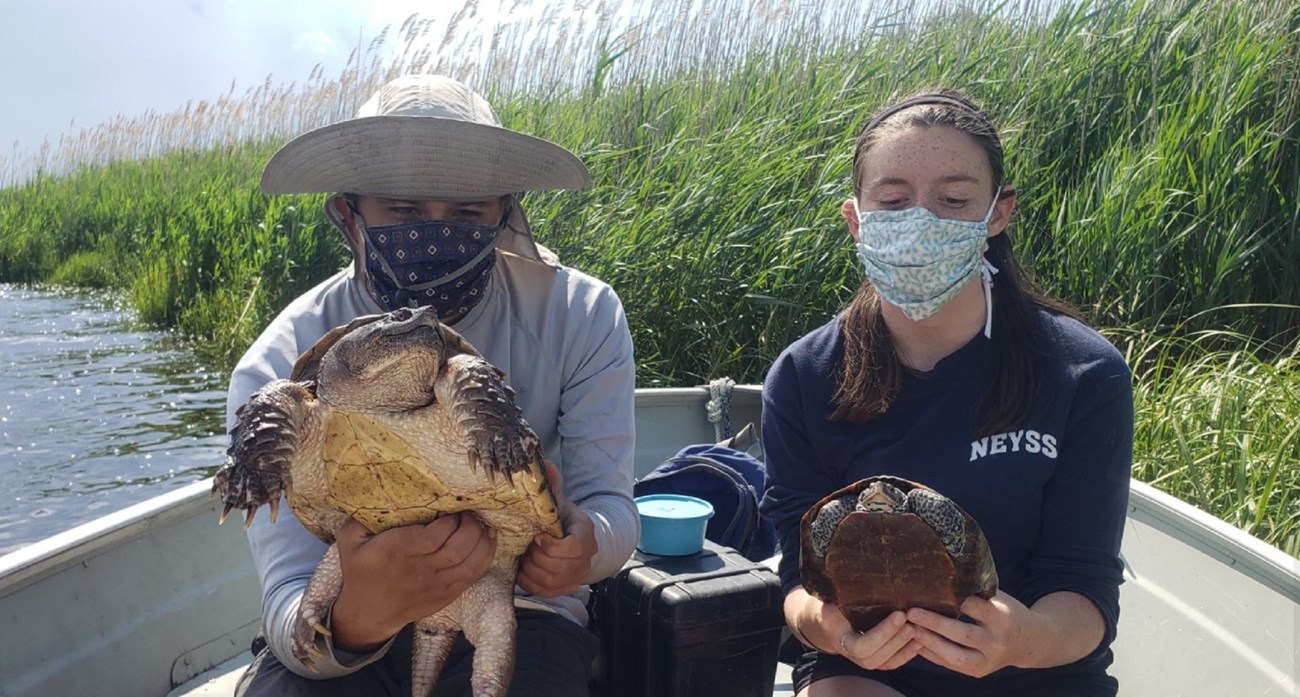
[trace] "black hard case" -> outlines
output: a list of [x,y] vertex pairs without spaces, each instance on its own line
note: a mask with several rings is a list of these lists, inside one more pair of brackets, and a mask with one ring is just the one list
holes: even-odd
[[603,697],[771,697],[784,618],[779,577],[765,565],[747,559],[735,551],[706,540],[704,551],[687,557],[664,557],[645,554],[638,550],[619,573],[594,587],[591,606],[593,627],[601,638],[602,650],[596,661],[593,691]]

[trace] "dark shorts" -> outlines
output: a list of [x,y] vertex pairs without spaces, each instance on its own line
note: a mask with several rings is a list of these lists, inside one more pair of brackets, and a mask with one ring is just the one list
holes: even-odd
[[1103,673],[1064,667],[994,675],[978,679],[955,673],[915,669],[908,667],[892,671],[867,671],[839,656],[810,652],[801,655],[793,670],[793,682],[796,694],[818,680],[841,675],[861,676],[893,688],[907,697],[946,697],[958,695],[962,697],[1114,697],[1118,690],[1118,680]]
[[[592,663],[599,644],[594,634],[569,620],[546,611],[517,609],[518,628],[515,670],[508,694],[512,697],[562,697],[587,695]],[[261,648],[235,690],[236,697],[410,697],[411,627],[407,626],[397,637],[385,656],[352,674],[329,680],[313,680],[299,676],[289,670],[266,648]],[[473,647],[461,635],[456,641],[432,693],[434,697],[469,697]]]

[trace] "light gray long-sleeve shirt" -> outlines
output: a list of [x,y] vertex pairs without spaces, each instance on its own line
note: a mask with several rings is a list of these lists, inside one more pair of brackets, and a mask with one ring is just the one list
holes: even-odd
[[[588,584],[617,573],[631,553],[639,537],[639,522],[632,496],[634,444],[634,359],[630,334],[619,297],[609,286],[574,269],[531,260],[501,249],[485,298],[453,327],[489,361],[504,371],[524,416],[540,437],[547,458],[559,466],[566,495],[593,519],[597,547]],[[352,672],[384,655],[388,645],[371,654],[350,654],[327,644],[329,659],[318,659],[312,671],[293,658],[290,648],[292,628],[306,586],[327,546],[304,528],[285,505],[274,525],[264,511],[257,515],[247,533],[262,586],[263,629],[271,649],[286,666],[303,676],[325,678]],[[266,329],[243,356],[232,375],[227,408],[227,427],[233,425],[235,410],[268,381],[288,377],[297,358],[329,330],[362,315],[383,312],[346,269],[297,298]],[[586,587],[573,595],[554,598],[531,597],[517,589],[517,604],[550,609],[580,624],[586,624]]]

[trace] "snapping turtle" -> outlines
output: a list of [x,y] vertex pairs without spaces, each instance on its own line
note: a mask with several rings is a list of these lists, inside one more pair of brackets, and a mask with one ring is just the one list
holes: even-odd
[[958,618],[960,604],[972,594],[991,599],[997,589],[997,575],[989,546],[977,523],[955,503],[927,486],[896,477],[878,476],[864,479],[831,494],[816,503],[802,516],[800,568],[805,589],[825,602],[835,603],[856,631],[871,629],[893,611],[920,607]]
[[448,607],[416,623],[412,659],[413,695],[424,697],[431,691],[458,631],[476,646],[472,682],[475,697],[504,696],[512,674],[515,648],[514,584],[520,557],[540,530],[563,537],[556,503],[545,475],[539,438],[523,418],[503,375],[453,330],[439,322],[432,307],[361,317],[326,334],[297,360],[290,377],[263,385],[237,413],[226,460],[215,477],[213,491],[225,504],[221,520],[233,509],[243,509],[246,527],[258,507],[267,503],[274,523],[282,491],[298,521],[330,546],[307,586],[294,632],[293,655],[310,665],[320,635],[329,633],[323,621],[340,591],[343,579],[334,534],[351,516],[376,533],[396,526],[427,523],[444,514],[473,510],[485,524],[497,530],[495,557],[489,570]]

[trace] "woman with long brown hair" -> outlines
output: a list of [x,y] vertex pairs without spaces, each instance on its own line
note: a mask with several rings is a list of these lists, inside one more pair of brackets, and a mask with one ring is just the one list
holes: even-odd
[[[996,130],[984,111],[959,93],[946,90],[919,94],[884,108],[868,121],[855,143],[853,195],[841,208],[866,278],[844,312],[788,347],[772,366],[764,386],[763,437],[769,477],[762,510],[776,523],[783,550],[781,567],[787,623],[807,649],[793,671],[799,695],[1115,695],[1116,681],[1106,674],[1118,616],[1119,552],[1127,499],[1133,432],[1131,374],[1117,350],[1066,307],[1032,288],[1017,261],[1007,229],[1018,200],[1004,179],[1004,151]],[[923,483],[951,498],[979,522],[993,551],[1001,587],[992,599],[967,599],[957,620],[918,608],[893,613],[874,628],[856,633],[836,607],[804,591],[799,576],[799,518],[822,496],[863,478],[884,473]]]

